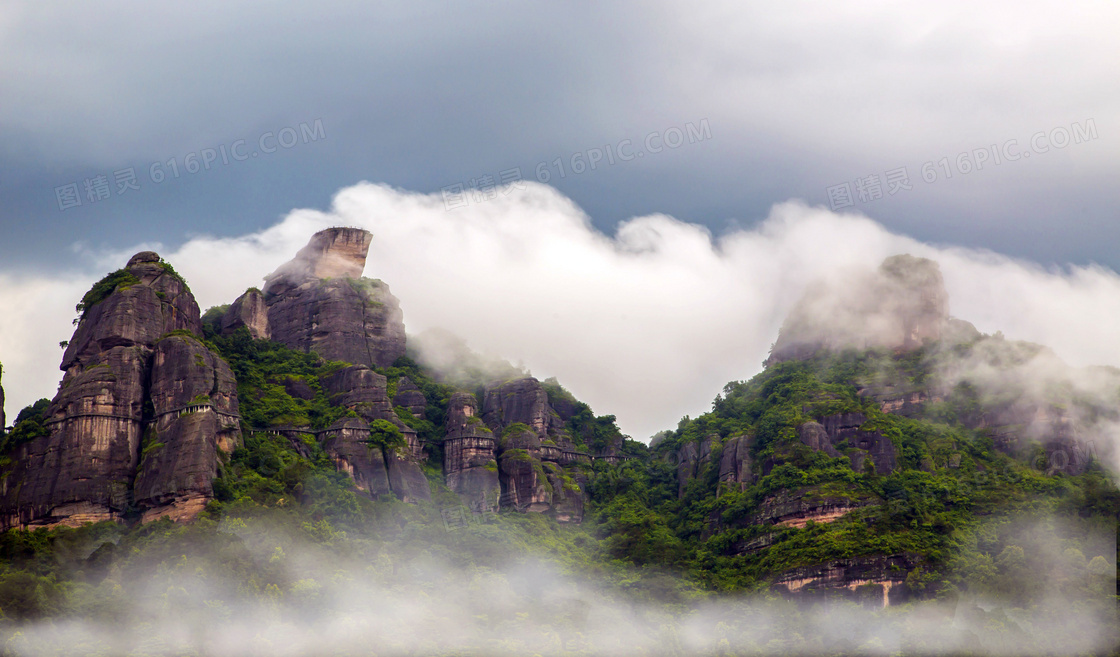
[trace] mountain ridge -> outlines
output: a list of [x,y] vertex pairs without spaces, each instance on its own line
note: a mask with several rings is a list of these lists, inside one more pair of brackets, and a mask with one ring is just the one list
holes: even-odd
[[[568,558],[648,569],[639,581],[653,582],[662,569],[697,591],[751,591],[800,599],[841,598],[875,608],[1005,588],[1026,599],[1041,589],[1011,585],[1022,565],[1050,563],[1047,551],[1016,533],[1009,518],[1070,516],[1058,542],[1094,562],[1115,593],[1115,519],[1120,500],[1111,471],[1113,430],[1120,425],[1120,376],[1117,371],[1068,369],[1044,348],[984,334],[952,316],[936,262],[900,255],[861,275],[821,282],[807,293],[783,325],[764,371],[750,380],[727,383],[707,414],[683,420],[646,446],[621,434],[612,416],[597,416],[554,380],[541,381],[511,366],[490,367],[463,351],[444,370],[428,367],[405,335],[399,304],[382,282],[360,277],[371,237],[364,230],[335,228],[318,235],[292,260],[229,305],[200,314],[185,283],[155,253],[142,253],[92,288],[62,366],[67,373],[56,399],[23,410],[0,448],[0,503],[9,541],[40,533],[48,543],[110,534],[175,536],[266,513],[314,530],[315,540],[351,545],[340,533],[379,541],[463,522],[492,550],[507,536],[529,551],[558,537]],[[87,463],[47,461],[47,454],[83,454],[105,442],[121,454],[90,478]],[[83,412],[123,426],[109,430],[81,426]],[[1084,579],[1064,585],[1068,593],[1085,590]],[[519,534],[537,517],[534,539]],[[0,544],[0,559],[20,560]],[[493,524],[512,534],[485,534]],[[87,480],[77,492],[65,482]]]

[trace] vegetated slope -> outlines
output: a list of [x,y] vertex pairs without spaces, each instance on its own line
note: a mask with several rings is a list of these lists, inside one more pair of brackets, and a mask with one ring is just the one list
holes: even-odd
[[[725,590],[770,588],[801,593],[826,592],[894,602],[909,598],[968,594],[1013,594],[1023,599],[1053,591],[1052,554],[1070,551],[1071,573],[1058,587],[1075,596],[1100,587],[1102,573],[1114,580],[1116,524],[1120,495],[1091,445],[1030,436],[1028,424],[1003,425],[1010,399],[1023,400],[1013,390],[982,390],[966,378],[949,382],[943,373],[983,353],[1003,356],[994,368],[1012,372],[1039,352],[1037,347],[988,335],[953,344],[940,341],[903,354],[881,349],[822,351],[804,359],[775,363],[750,381],[729,383],[709,412],[657,437],[648,460],[631,461],[595,480],[593,496],[611,532],[606,542],[614,554],[635,561],[683,565],[708,587]],[[1046,404],[1080,409],[1100,422],[1115,420],[1117,408],[1075,391],[1051,388]],[[1029,528],[1041,526],[1053,529],[1045,542]],[[1039,414],[1033,405],[1028,422]]]

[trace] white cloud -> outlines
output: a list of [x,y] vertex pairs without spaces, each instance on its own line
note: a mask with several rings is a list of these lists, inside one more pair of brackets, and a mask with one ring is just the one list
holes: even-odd
[[[755,229],[736,231],[714,240],[705,228],[658,214],[626,221],[612,238],[595,231],[583,211],[553,188],[535,184],[484,203],[447,212],[440,195],[425,195],[364,183],[339,191],[331,211],[295,210],[271,228],[233,239],[197,237],[173,252],[160,252],[187,278],[203,309],[229,301],[295,254],[315,230],[334,225],[362,226],[374,232],[365,275],[384,279],[400,299],[410,334],[441,326],[463,337],[473,348],[525,364],[537,377],[554,376],[599,413],[616,413],[623,430],[640,439],[674,425],[682,415],[703,413],[725,383],[757,374],[786,312],[810,280],[853,265],[876,266],[885,256],[907,252],[941,262],[954,315],[975,322],[980,329],[1047,344],[1072,364],[1120,364],[1120,344],[1111,337],[1120,314],[1120,276],[1103,268],[1046,269],[992,253],[924,244],[890,232],[867,217],[836,214],[795,201],[777,205]],[[68,339],[74,303],[99,273],[120,267],[137,248],[124,252],[90,254],[98,268],[86,274],[30,279],[0,272],[0,306],[7,321],[0,325],[0,362],[4,362],[9,414],[41,396],[51,396],[58,379],[59,340]]]

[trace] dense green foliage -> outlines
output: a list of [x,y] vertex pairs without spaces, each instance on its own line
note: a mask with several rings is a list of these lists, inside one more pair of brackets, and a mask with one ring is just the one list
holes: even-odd
[[[1004,550],[1028,549],[1007,533],[1027,522],[1048,523],[1055,517],[1071,518],[1053,539],[1065,549],[1082,549],[1089,536],[1115,535],[1120,494],[1098,462],[1079,477],[1047,473],[997,451],[985,431],[968,429],[961,421],[977,411],[978,397],[964,385],[943,401],[929,404],[922,416],[914,419],[883,413],[873,399],[858,392],[873,383],[908,392],[923,385],[936,355],[918,351],[899,356],[870,351],[822,355],[810,360],[775,364],[750,381],[729,383],[708,414],[683,420],[676,431],[661,437],[650,458],[600,472],[591,489],[611,552],[637,563],[683,564],[704,585],[721,590],[766,588],[775,576],[797,567],[862,556],[909,554],[920,564],[909,577],[913,591],[939,596],[1008,590],[1012,585],[1040,591],[1045,575],[1037,569],[1016,570],[994,566],[985,577],[976,576],[977,563],[997,562]],[[852,470],[845,444],[838,459],[810,449],[798,439],[798,425],[817,418],[853,411],[867,416],[863,430],[879,432],[893,443],[900,466],[890,474]],[[829,500],[855,509],[834,522],[780,527],[755,521],[771,505],[788,499]],[[761,474],[751,485],[726,487],[717,480],[723,444],[732,436],[753,436],[751,456]],[[704,440],[713,444],[711,457],[678,497],[675,455],[683,445]],[[1102,557],[1115,566],[1116,552],[1098,543],[1086,558]],[[1036,546],[1029,558],[1039,561],[1046,550]],[[1022,583],[1024,573],[1033,573],[1033,583]]]
[[119,289],[125,289],[139,283],[139,279],[125,268],[110,273],[94,284],[75,307],[76,312],[80,313],[80,318],[84,318],[91,308],[107,298],[115,291]]
[[19,445],[49,433],[45,426],[46,420],[46,412],[50,404],[50,400],[43,398],[21,410],[14,421],[12,430],[5,435],[0,436],[0,455],[6,454]]

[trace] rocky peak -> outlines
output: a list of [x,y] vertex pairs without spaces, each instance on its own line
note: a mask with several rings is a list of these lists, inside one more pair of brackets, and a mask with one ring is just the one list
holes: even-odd
[[183,279],[153,251],[133,255],[124,269],[111,273],[93,286],[77,308],[83,313],[60,366],[65,372],[59,391],[45,413],[47,434],[18,446],[10,455],[0,479],[0,527],[68,525],[118,518],[135,509],[145,519],[169,515],[179,520],[195,516],[212,496],[211,483],[220,466],[219,451],[230,452],[240,438],[236,386],[227,364],[194,337],[202,331],[198,305]]
[[940,340],[949,323],[948,297],[939,267],[935,261],[909,255],[898,255],[885,259],[877,270],[869,272],[848,272],[810,286],[786,319],[766,364],[808,357],[822,349],[865,348],[885,348],[901,351],[914,349],[927,342]]
[[299,251],[293,259],[266,277],[265,294],[276,293],[287,287],[295,287],[310,279],[339,278],[360,278],[364,270],[369,247],[372,241],[372,234],[368,231],[356,228],[335,227],[320,231],[312,236],[308,244]]
[[267,276],[263,292],[251,289],[233,303],[222,319],[223,333],[245,326],[255,338],[268,338],[297,350],[316,353],[327,359],[370,366],[387,367],[405,353],[405,331],[399,302],[382,281],[361,277],[372,236],[368,231],[355,228],[331,228],[315,234],[295,258]]
[[189,288],[180,276],[155,253],[150,251],[135,254],[124,269],[111,273],[100,281],[84,296],[79,308],[82,313],[77,329],[69,342],[60,368],[68,372],[87,366],[102,352],[116,346],[137,346],[151,348],[162,336],[181,329],[201,336],[202,330],[199,308]]

